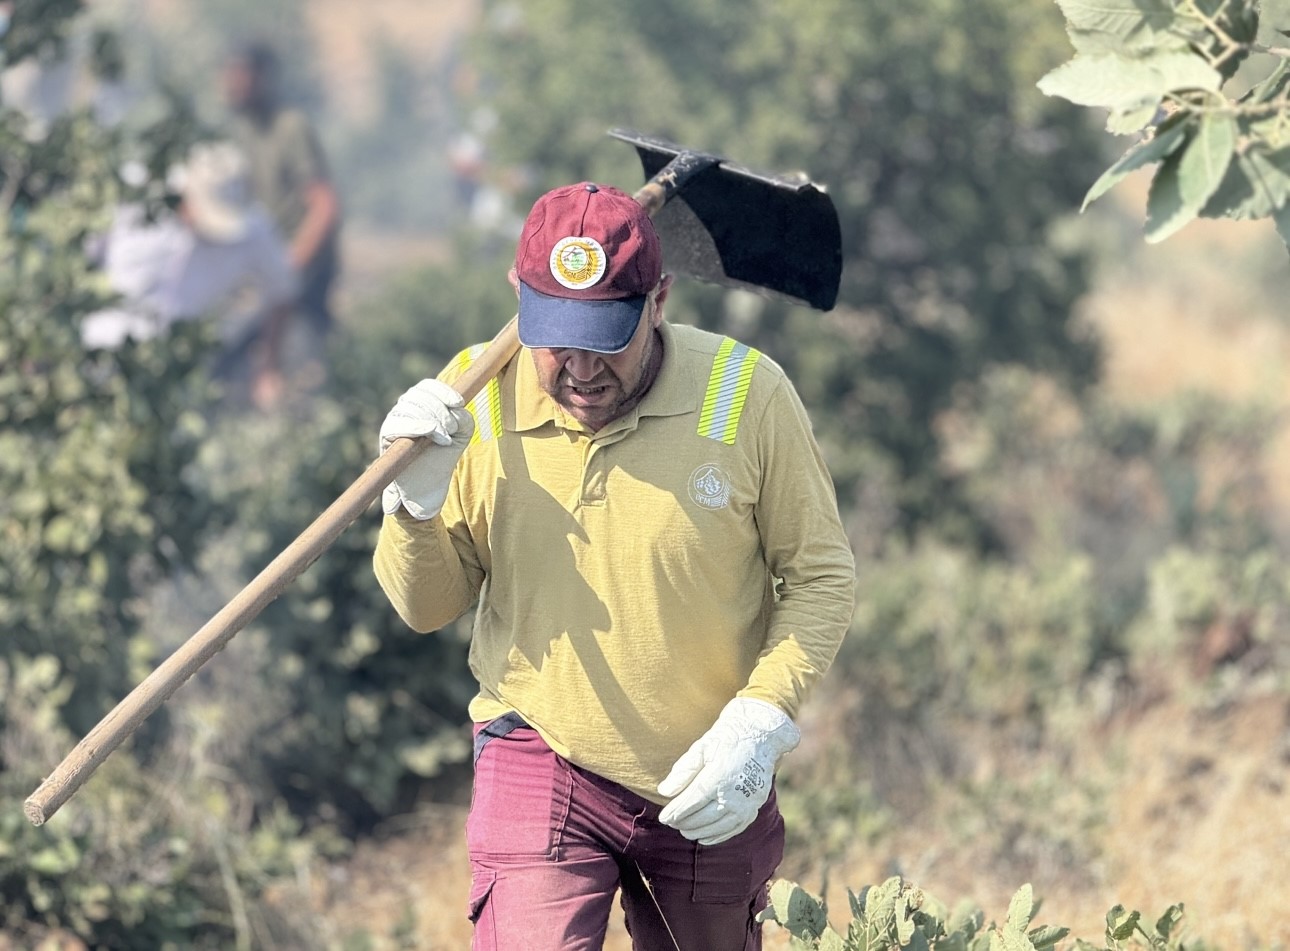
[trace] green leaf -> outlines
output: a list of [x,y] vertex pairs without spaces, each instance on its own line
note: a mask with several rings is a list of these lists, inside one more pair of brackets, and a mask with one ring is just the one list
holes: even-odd
[[1149,243],[1157,243],[1172,235],[1196,217],[1220,185],[1231,162],[1237,136],[1236,123],[1230,115],[1222,113],[1207,113],[1202,117],[1196,130],[1182,149],[1175,151],[1165,159],[1153,180],[1148,199],[1148,215],[1146,239]]
[[1043,951],[1052,947],[1069,935],[1070,929],[1066,927],[1050,926],[1040,926],[1029,932],[1029,938],[1037,951]]
[[1167,940],[1174,929],[1183,917],[1184,907],[1181,902],[1170,906],[1155,924],[1155,932],[1162,939]]
[[1106,933],[1109,936],[1123,916],[1127,913],[1125,908],[1122,904],[1116,903],[1107,913],[1105,917],[1107,928]]
[[1257,37],[1259,43],[1269,46],[1283,46],[1285,34],[1290,31],[1290,0],[1262,0],[1259,4],[1259,21]]
[[[1263,103],[1271,100],[1280,94],[1290,80],[1290,61],[1281,59],[1271,73],[1260,82],[1251,88],[1242,98],[1242,102],[1249,101],[1255,103]],[[1284,0],[1289,5],[1290,0]]]
[[863,900],[862,896],[849,889],[847,891],[849,904],[853,917],[857,919],[862,919],[865,917]]
[[903,886],[903,880],[898,876],[893,876],[880,885],[866,889],[862,896],[866,916],[869,921],[894,921],[896,902],[900,896]]
[[823,902],[794,883],[786,880],[778,880],[772,884],[769,894],[769,905],[757,917],[762,921],[775,921],[797,938],[804,939],[819,939],[828,928],[827,913]]
[[990,951],[1035,951],[1034,947],[1025,933],[1008,924],[1002,928],[990,931]]
[[1188,131],[1187,124],[1180,122],[1166,128],[1158,129],[1154,137],[1130,149],[1095,182],[1085,197],[1081,210],[1086,209],[1088,205],[1132,173],[1143,166],[1161,161],[1174,151],[1184,140]]
[[1200,212],[1203,217],[1245,220],[1267,217],[1285,205],[1290,196],[1290,148],[1268,153],[1254,148],[1244,153],[1238,153],[1228,169],[1221,184]]
[[914,935],[916,928],[914,920],[908,913],[907,907],[896,910],[895,919],[896,932],[901,948],[909,945]]
[[1217,91],[1222,82],[1220,74],[1198,56],[1189,52],[1165,51],[1139,58],[1131,58],[1113,53],[1082,53],[1042,77],[1037,85],[1044,94],[1067,99],[1077,104],[1126,111],[1139,111],[1156,106],[1167,92],[1189,90]]
[[1071,31],[1105,33],[1126,42],[1134,40],[1148,41],[1158,34],[1166,34],[1176,18],[1175,12],[1166,0],[1057,0]]
[[1170,33],[1143,33],[1131,40],[1107,32],[1077,29],[1068,26],[1067,33],[1076,52],[1093,54],[1110,53],[1132,57],[1156,51],[1172,50],[1183,52],[1190,50],[1186,38]]
[[1139,923],[1141,916],[1140,912],[1136,910],[1129,912],[1127,916],[1121,917],[1124,913],[1123,907],[1116,905],[1120,913],[1113,918],[1112,914],[1108,913],[1108,937],[1114,940],[1121,941],[1126,940],[1133,934]]
[[819,951],[846,951],[844,939],[831,928],[826,928],[824,934],[820,936],[818,947]]
[[1217,91],[1222,83],[1222,76],[1201,57],[1193,53],[1177,51],[1164,51],[1139,61],[1160,78],[1162,92],[1199,89],[1209,91]]
[[[1249,2],[1233,3],[1228,0],[1220,0],[1215,11],[1220,17],[1220,22],[1227,37],[1244,47],[1256,42],[1260,23],[1260,12]],[[1278,14],[1274,12],[1274,20],[1280,18],[1284,24],[1284,11]]]
[[1007,914],[1007,925],[1023,932],[1029,927],[1034,905],[1033,890],[1030,884],[1026,883],[1017,890],[1010,902]]
[[1132,108],[1112,110],[1108,117],[1106,127],[1107,131],[1116,135],[1125,135],[1140,132],[1151,123],[1159,109],[1159,99]]

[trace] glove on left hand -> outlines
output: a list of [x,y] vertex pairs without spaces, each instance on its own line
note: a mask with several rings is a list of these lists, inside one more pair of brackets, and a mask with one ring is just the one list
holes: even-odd
[[452,388],[439,380],[427,379],[418,383],[401,396],[382,423],[379,446],[382,453],[399,437],[424,437],[436,444],[422,451],[383,492],[383,512],[392,514],[402,507],[418,520],[430,519],[438,513],[445,502],[453,472],[474,431],[473,417],[464,407],[464,398]]
[[729,839],[749,826],[769,796],[777,760],[798,745],[801,733],[786,714],[771,704],[751,698],[735,697],[725,706],[714,725],[689,748],[658,787],[659,794],[673,799],[660,813],[660,821],[677,829],[686,838],[711,846]]

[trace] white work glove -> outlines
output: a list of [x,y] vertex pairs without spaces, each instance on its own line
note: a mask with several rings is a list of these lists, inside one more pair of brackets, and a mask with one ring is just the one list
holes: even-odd
[[423,450],[383,492],[382,507],[385,514],[394,514],[402,505],[415,519],[426,520],[438,514],[446,499],[453,471],[474,431],[474,419],[464,407],[464,400],[453,388],[438,380],[426,379],[406,391],[387,415],[380,429],[380,452],[384,452],[397,437],[426,437],[436,444]]
[[777,707],[758,699],[735,697],[723,709],[716,722],[676,763],[658,788],[659,794],[672,800],[660,813],[660,821],[677,829],[685,837],[707,846],[725,841],[747,828],[769,796],[775,767],[780,757],[798,746],[801,734],[790,718]]

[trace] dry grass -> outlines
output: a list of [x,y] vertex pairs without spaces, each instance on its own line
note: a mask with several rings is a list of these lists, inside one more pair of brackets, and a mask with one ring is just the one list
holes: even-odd
[[[1125,718],[1110,729],[1091,734],[1069,772],[1073,780],[1116,773],[1094,861],[1077,876],[1039,868],[1019,879],[1014,868],[1001,872],[973,850],[945,848],[950,839],[927,828],[904,830],[866,862],[860,861],[845,875],[851,885],[883,880],[890,862],[897,862],[917,884],[951,904],[965,896],[984,907],[987,918],[1002,919],[1013,891],[1028,880],[1045,903],[1039,920],[1072,927],[1074,935],[1099,940],[1107,910],[1116,903],[1139,909],[1150,922],[1174,902],[1184,902],[1191,933],[1222,949],[1290,947],[1290,922],[1274,911],[1290,903],[1290,876],[1286,873],[1290,844],[1290,813],[1283,807],[1290,766],[1287,761],[1287,701],[1270,697],[1208,714],[1194,712],[1186,701],[1176,698]],[[830,898],[831,907],[846,907],[841,889]]]

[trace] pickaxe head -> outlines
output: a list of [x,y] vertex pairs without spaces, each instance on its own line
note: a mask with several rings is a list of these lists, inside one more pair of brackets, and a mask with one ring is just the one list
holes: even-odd
[[652,216],[663,243],[665,266],[700,279],[782,298],[822,310],[830,310],[836,302],[842,265],[840,229],[836,212],[827,191],[802,175],[779,175],[756,172],[715,155],[687,150],[663,139],[645,136],[628,129],[614,128],[608,134],[635,145],[647,179],[679,180]]

